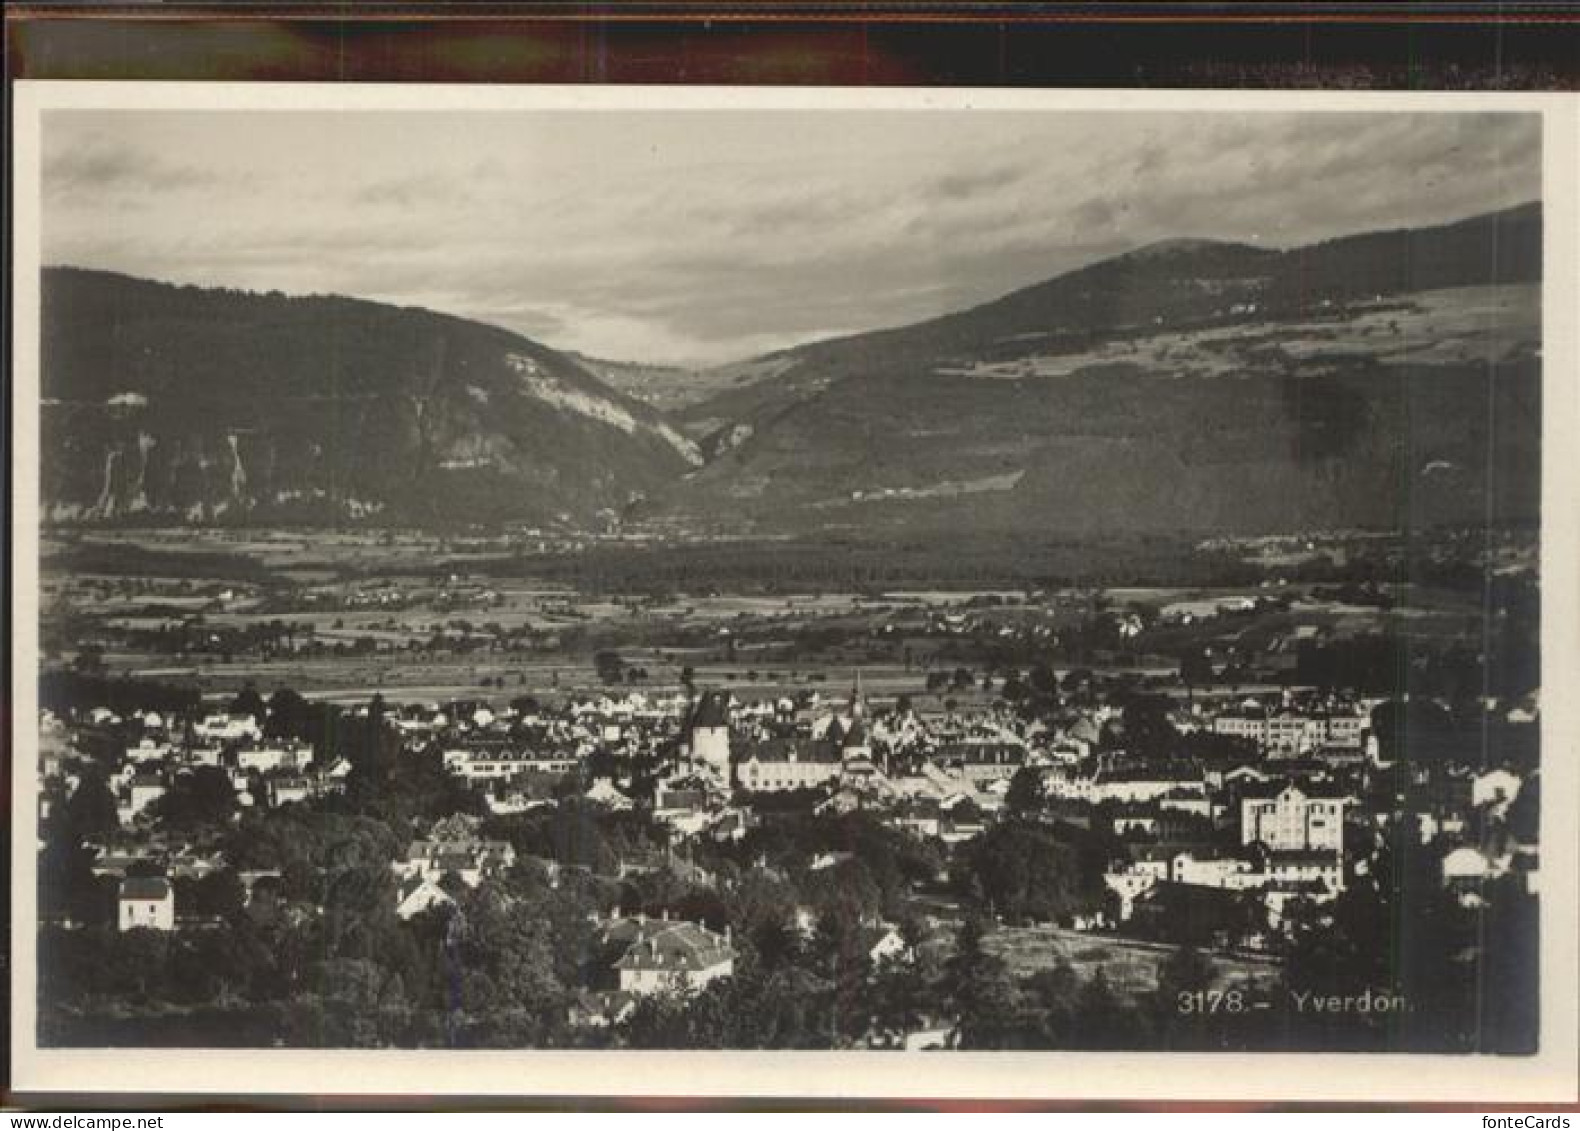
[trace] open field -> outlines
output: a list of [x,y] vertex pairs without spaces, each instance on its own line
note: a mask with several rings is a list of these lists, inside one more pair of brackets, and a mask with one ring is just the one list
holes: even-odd
[[[1173,945],[1084,933],[1051,926],[997,929],[984,938],[984,949],[1005,959],[1013,976],[1020,978],[1054,967],[1060,960],[1068,961],[1084,979],[1100,968],[1116,993],[1133,996],[1156,990],[1158,966],[1176,950]],[[1260,989],[1270,987],[1280,977],[1277,960],[1212,953],[1206,955],[1216,974],[1215,988],[1248,982]]]
[[1327,317],[1296,322],[1256,321],[1256,310],[1234,312],[1245,319],[1228,326],[1212,326],[1118,337],[1084,350],[1037,353],[1037,335],[1023,335],[1016,343],[1021,355],[1008,360],[980,360],[967,367],[939,367],[938,373],[1001,380],[1055,379],[1093,368],[1123,366],[1187,378],[1237,375],[1281,369],[1295,363],[1406,363],[1411,365],[1496,364],[1509,360],[1540,338],[1540,286],[1531,285],[1456,288],[1397,296],[1387,300],[1331,309]]
[[[455,555],[500,554],[503,538],[459,542],[417,534],[198,529],[85,531],[47,551],[41,587],[45,653],[66,661],[84,643],[97,647],[109,671],[194,684],[218,698],[247,686],[293,688],[310,697],[357,703],[377,692],[392,700],[555,698],[608,688],[598,655],[617,655],[622,686],[658,695],[677,692],[688,669],[698,684],[736,688],[751,697],[845,694],[859,671],[864,692],[880,705],[906,695],[923,714],[992,705],[1013,675],[1043,664],[1061,681],[1075,667],[1174,697],[1189,694],[1179,679],[1180,656],[1201,651],[1235,662],[1234,689],[1279,686],[1303,645],[1389,632],[1422,641],[1473,646],[1482,631],[1480,593],[1408,579],[1343,589],[1266,574],[1244,584],[1050,587],[921,583],[862,589],[805,587],[776,592],[709,582],[662,592],[578,587],[559,577],[466,572]],[[1319,550],[1359,544],[1352,534],[1298,540]]]

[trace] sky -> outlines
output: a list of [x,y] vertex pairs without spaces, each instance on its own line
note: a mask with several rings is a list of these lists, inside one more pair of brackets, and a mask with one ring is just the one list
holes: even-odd
[[43,137],[43,261],[177,282],[301,294],[333,293],[430,308],[506,327],[562,349],[651,364],[712,365],[823,337],[898,325],[969,306],[1161,238],[1219,238],[1281,248],[1354,232],[1441,222],[1540,198],[1540,122],[1536,116],[1480,113],[1017,111],[235,111],[48,111]]

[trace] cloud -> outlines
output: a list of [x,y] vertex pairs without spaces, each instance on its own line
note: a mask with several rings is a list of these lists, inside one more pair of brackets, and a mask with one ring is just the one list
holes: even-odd
[[43,181],[49,203],[68,198],[95,197],[102,203],[125,198],[131,194],[165,193],[213,186],[224,180],[223,173],[197,164],[180,162],[142,152],[132,146],[103,140],[97,144],[68,148],[49,146],[44,152]]
[[982,302],[1097,259],[1166,237],[1191,236],[1291,245],[1379,227],[1442,222],[1540,195],[1540,128],[1536,117],[1503,114],[1289,113],[775,113],[419,114],[52,112],[45,131],[45,259],[191,283],[353,295],[444,310],[606,357],[667,363],[716,363],[824,335],[906,323]]

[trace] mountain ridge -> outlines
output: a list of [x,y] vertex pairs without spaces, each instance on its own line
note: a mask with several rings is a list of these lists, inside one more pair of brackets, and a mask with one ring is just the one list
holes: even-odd
[[1517,522],[1534,517],[1539,505],[1541,213],[1528,204],[1429,228],[1362,233],[1282,251],[1219,242],[1174,244],[1169,254],[1111,257],[958,312],[906,326],[797,347],[778,356],[773,377],[716,395],[677,414],[710,459],[665,497],[669,507],[702,520],[716,512],[767,527],[933,525],[945,530],[1051,522],[1077,529],[1273,530],[1309,525],[1404,525],[1484,518],[1488,510]]
[[650,407],[609,388],[560,353],[511,331],[436,312],[337,296],[297,296],[180,286],[83,268],[51,267],[42,274],[42,375],[45,515],[55,519],[323,521],[382,517],[392,521],[445,522],[459,506],[487,521],[510,518],[586,522],[602,510],[623,508],[651,485],[700,461],[695,448]]
[[1305,525],[1403,525],[1499,515],[1528,520],[1539,508],[1541,207],[1529,204],[1434,227],[1362,233],[1289,250],[1190,238],[1156,242],[923,322],[807,343],[721,368],[708,378],[723,388],[665,415],[638,393],[672,369],[575,355],[483,322],[341,296],[287,296],[159,283],[92,269],[53,266],[43,271],[44,516],[61,522],[520,523],[579,529],[653,520],[684,531],[936,530],[941,536],[997,528],[1268,530]]

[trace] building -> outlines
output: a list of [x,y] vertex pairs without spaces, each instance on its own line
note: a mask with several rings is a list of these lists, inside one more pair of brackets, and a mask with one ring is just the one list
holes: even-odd
[[1216,734],[1245,738],[1256,742],[1261,750],[1278,757],[1300,756],[1326,746],[1353,749],[1361,748],[1370,725],[1368,716],[1354,712],[1314,713],[1309,714],[1291,710],[1266,713],[1258,710],[1223,714],[1213,720],[1213,730]]
[[1241,843],[1247,845],[1259,843],[1274,851],[1324,851],[1338,854],[1342,853],[1345,799],[1335,796],[1309,794],[1291,783],[1271,797],[1246,795],[1241,802]]
[[287,804],[304,802],[310,799],[314,793],[313,783],[308,779],[300,776],[282,776],[269,779],[267,783],[267,795],[269,806],[276,807]]
[[641,995],[665,992],[694,992],[717,978],[732,976],[735,954],[727,931],[721,935],[693,922],[679,920],[622,917],[616,916],[601,926],[598,939],[605,953],[618,953],[612,964],[621,991]]
[[516,855],[510,842],[487,840],[412,840],[403,859],[393,862],[391,867],[401,881],[417,878],[439,882],[446,874],[454,874],[470,887],[477,887],[486,875],[507,869],[515,863]]
[[164,877],[132,877],[123,880],[119,886],[118,907],[119,930],[123,932],[137,929],[172,931],[175,925],[175,897],[172,885]]
[[1262,882],[1263,876],[1256,872],[1252,862],[1241,857],[1206,853],[1180,852],[1170,862],[1169,879],[1176,884],[1238,889],[1252,888]]
[[122,824],[130,823],[166,793],[166,786],[162,777],[154,774],[137,773],[132,776],[119,800],[118,809],[118,817]]
[[1335,894],[1343,889],[1343,874],[1342,857],[1335,852],[1324,850],[1276,850],[1267,852],[1262,867],[1263,874],[1274,889],[1310,895]]
[[159,763],[167,760],[172,752],[170,742],[161,742],[149,737],[144,737],[136,745],[125,748],[124,759],[129,762],[137,763],[150,762]]
[[1136,765],[1107,768],[1095,775],[1084,797],[1092,802],[1146,803],[1168,796],[1181,797],[1188,795],[1206,796],[1205,776],[1199,766],[1186,765]]
[[453,905],[453,900],[435,880],[425,875],[414,875],[398,883],[396,913],[401,920],[407,920],[421,913],[437,907]]
[[877,923],[869,925],[864,924],[859,932],[860,946],[870,962],[876,966],[886,962],[903,962],[911,960],[912,952],[901,933],[890,924]]
[[964,776],[975,782],[984,783],[1011,778],[1025,764],[1027,751],[1024,744],[997,736],[987,738],[972,736],[962,741],[942,745],[933,753],[933,759],[944,767],[957,770]]
[[581,762],[575,752],[559,750],[534,751],[515,748],[504,742],[479,741],[461,747],[445,750],[442,755],[443,764],[448,771],[470,782],[503,781],[529,774],[561,775],[575,771]]
[[263,735],[255,717],[250,714],[217,714],[208,716],[192,725],[193,734],[197,740],[228,743],[246,740],[258,741]]
[[724,782],[730,781],[729,705],[725,694],[715,691],[710,691],[703,694],[685,722],[685,756],[693,763],[708,767]]
[[1520,777],[1505,769],[1495,769],[1473,777],[1471,785],[1471,805],[1476,808],[1487,806],[1501,812],[1518,796],[1522,783]]
[[293,770],[303,768],[312,761],[313,754],[312,747],[292,743],[277,745],[251,745],[237,749],[235,756],[237,769],[243,772],[254,772],[267,773],[282,769]]
[[738,782],[743,789],[754,792],[776,792],[820,787],[838,779],[844,765],[839,754],[826,743],[806,742],[795,739],[771,739],[752,746],[750,753],[737,767]]

